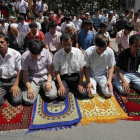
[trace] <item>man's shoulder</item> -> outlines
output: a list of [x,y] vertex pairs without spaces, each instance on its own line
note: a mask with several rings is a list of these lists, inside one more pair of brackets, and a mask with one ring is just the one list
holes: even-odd
[[95,44],[94,46],[90,46],[87,50],[86,48],[86,53],[89,55],[93,54],[95,52],[96,48]]
[[29,51],[28,50],[22,54],[22,58],[24,59],[28,59],[27,58],[29,55]]
[[11,48],[8,48],[8,50],[11,55],[12,56],[16,56],[14,57],[20,56],[21,58],[21,54],[16,50]]

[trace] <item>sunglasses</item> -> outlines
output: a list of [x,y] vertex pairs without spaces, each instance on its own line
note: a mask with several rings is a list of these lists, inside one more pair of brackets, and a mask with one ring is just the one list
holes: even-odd
[[0,41],[1,44],[5,43],[3,42],[5,41]]

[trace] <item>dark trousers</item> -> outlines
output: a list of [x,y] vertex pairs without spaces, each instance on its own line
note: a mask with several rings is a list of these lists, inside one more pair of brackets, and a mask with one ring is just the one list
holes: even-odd
[[4,101],[4,97],[7,95],[9,99],[10,96],[10,100],[12,104],[17,105],[15,104],[20,104],[22,101],[22,96],[23,98],[21,90],[19,89],[20,92],[19,93],[16,97],[13,97],[11,90],[11,88],[13,85],[16,79],[17,78],[4,79],[0,78],[0,93],[1,91],[0,96],[0,107],[2,105]]
[[80,78],[79,74],[76,74],[68,75],[67,74],[65,75],[60,76],[62,82],[66,90],[66,94],[65,92],[64,96],[59,96],[58,94],[58,100],[64,100],[66,97],[68,92],[71,91],[72,91],[72,93],[76,96],[74,97],[86,98],[87,96],[87,92],[81,93],[83,94],[79,93],[79,91],[77,89],[79,82],[79,78]]

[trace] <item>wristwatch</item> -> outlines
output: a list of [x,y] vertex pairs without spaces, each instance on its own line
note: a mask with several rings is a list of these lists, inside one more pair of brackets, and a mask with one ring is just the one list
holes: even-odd
[[47,82],[52,83],[52,80],[47,80]]

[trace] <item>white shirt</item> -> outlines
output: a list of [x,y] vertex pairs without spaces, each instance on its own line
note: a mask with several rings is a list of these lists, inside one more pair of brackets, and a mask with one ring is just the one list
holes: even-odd
[[5,58],[4,60],[0,54],[0,78],[7,79],[9,79],[16,76],[19,70],[21,70],[21,54],[17,51],[11,48],[8,48],[8,50]]
[[[66,27],[66,22],[63,22],[61,26],[61,31],[64,32]],[[73,22],[70,22],[67,24],[71,24],[73,28],[73,30],[76,30],[75,26]]]
[[85,61],[86,62],[85,67],[89,67],[90,77],[105,75],[107,70],[107,67],[113,67],[115,64],[115,58],[113,50],[111,48],[107,47],[105,51],[100,55],[98,54],[96,50],[96,46],[92,46],[90,47],[86,50],[84,55]]
[[77,31],[80,30],[81,30],[82,24],[82,20],[80,18],[78,21],[76,18],[73,22]]
[[18,1],[16,7],[19,11],[19,13],[26,13],[26,11],[28,7],[28,3],[23,0],[21,1],[22,2]]
[[21,23],[18,24],[19,32],[26,33],[30,30],[29,25],[27,22],[24,22],[23,26]]
[[8,31],[9,24],[7,23],[6,22],[4,26],[3,27],[0,23],[0,32],[5,33],[3,34],[7,35]]
[[40,23],[40,24],[44,22],[44,16],[41,17],[43,18],[38,18],[40,17],[36,18],[36,21]]
[[43,29],[41,27],[41,24],[38,22],[36,22],[37,26],[37,29],[39,30]]
[[72,47],[71,52],[68,54],[65,52],[63,48],[57,52],[55,53],[53,62],[54,68],[54,70],[60,72],[60,75],[69,74],[75,73],[79,73],[80,72],[80,68],[84,67],[85,63],[84,60],[84,56],[80,49]]

